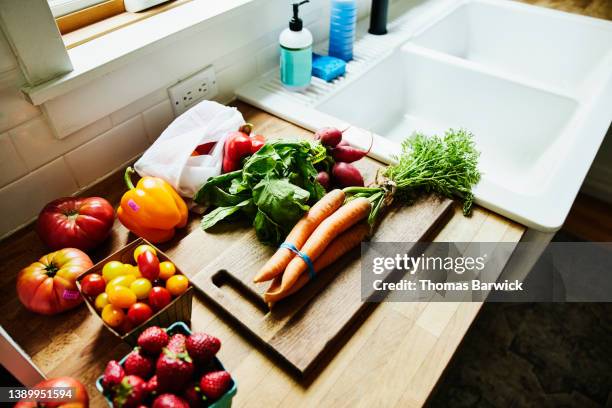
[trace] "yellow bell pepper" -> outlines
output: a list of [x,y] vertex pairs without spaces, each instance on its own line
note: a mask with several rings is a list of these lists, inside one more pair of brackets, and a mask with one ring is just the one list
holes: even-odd
[[169,240],[174,236],[175,228],[183,228],[187,222],[187,207],[184,201],[168,183],[160,178],[146,176],[140,179],[135,188],[131,180],[131,176],[134,172],[133,168],[128,167],[125,172],[124,178],[129,190],[122,197],[120,205],[117,211],[117,215],[122,224],[133,233],[153,243],[159,243]]

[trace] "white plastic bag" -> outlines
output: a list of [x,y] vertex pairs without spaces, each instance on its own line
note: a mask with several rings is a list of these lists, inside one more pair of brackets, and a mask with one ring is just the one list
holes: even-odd
[[[223,154],[223,147],[225,139],[230,132],[236,131],[245,123],[241,114],[236,108],[228,107],[212,101],[202,101],[174,120],[134,165],[137,172],[142,176],[155,176],[163,179],[173,186],[181,196],[191,198],[208,179],[221,173]],[[218,142],[208,155],[190,156],[197,146],[209,142]]]

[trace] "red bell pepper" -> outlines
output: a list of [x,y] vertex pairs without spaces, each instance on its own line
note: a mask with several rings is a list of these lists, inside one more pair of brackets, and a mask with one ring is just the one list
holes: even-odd
[[251,139],[248,137],[252,129],[252,124],[245,124],[236,132],[232,132],[226,139],[224,147],[224,153],[222,169],[224,173],[234,171],[240,168],[240,162],[242,158],[250,154],[251,154]]

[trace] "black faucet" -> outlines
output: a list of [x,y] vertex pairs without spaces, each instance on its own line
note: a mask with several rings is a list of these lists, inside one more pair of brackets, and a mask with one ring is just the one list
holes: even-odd
[[388,12],[389,0],[372,0],[372,5],[371,9],[369,33],[376,35],[382,35],[387,34],[387,24]]

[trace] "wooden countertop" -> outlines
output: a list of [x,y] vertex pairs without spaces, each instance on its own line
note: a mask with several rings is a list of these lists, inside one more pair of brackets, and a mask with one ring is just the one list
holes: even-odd
[[[220,358],[238,382],[239,391],[235,399],[235,406],[261,407],[294,406],[420,406],[425,401],[481,307],[481,303],[381,303],[337,348],[311,377],[299,380],[283,369],[281,364],[216,315],[202,296],[198,294],[194,299],[192,322],[194,329],[211,333],[223,340]],[[0,242],[1,288],[0,323],[19,345],[30,355],[37,366],[49,377],[64,375],[74,376],[87,384],[93,407],[104,407],[101,395],[95,390],[94,382],[108,360],[121,358],[130,348],[112,336],[103,326],[99,318],[90,314],[85,306],[57,316],[43,317],[26,311],[18,301],[15,291],[15,278],[18,271],[47,252],[31,226]],[[464,217],[458,210],[436,237],[436,241],[519,241],[525,228],[482,208],[476,208],[471,218]],[[308,136],[310,132],[242,103],[236,103],[245,118],[263,135],[283,137]],[[187,228],[171,242],[160,246],[189,275],[196,273],[202,265],[191,265],[189,254],[181,252],[180,239],[198,228],[199,216],[193,216]],[[121,171],[87,191],[84,195],[102,195],[116,206],[124,190]],[[115,222],[111,239],[91,257],[95,262],[134,239],[119,222]],[[229,226],[222,239],[231,239],[236,230]],[[201,248],[212,256],[215,248]]]

